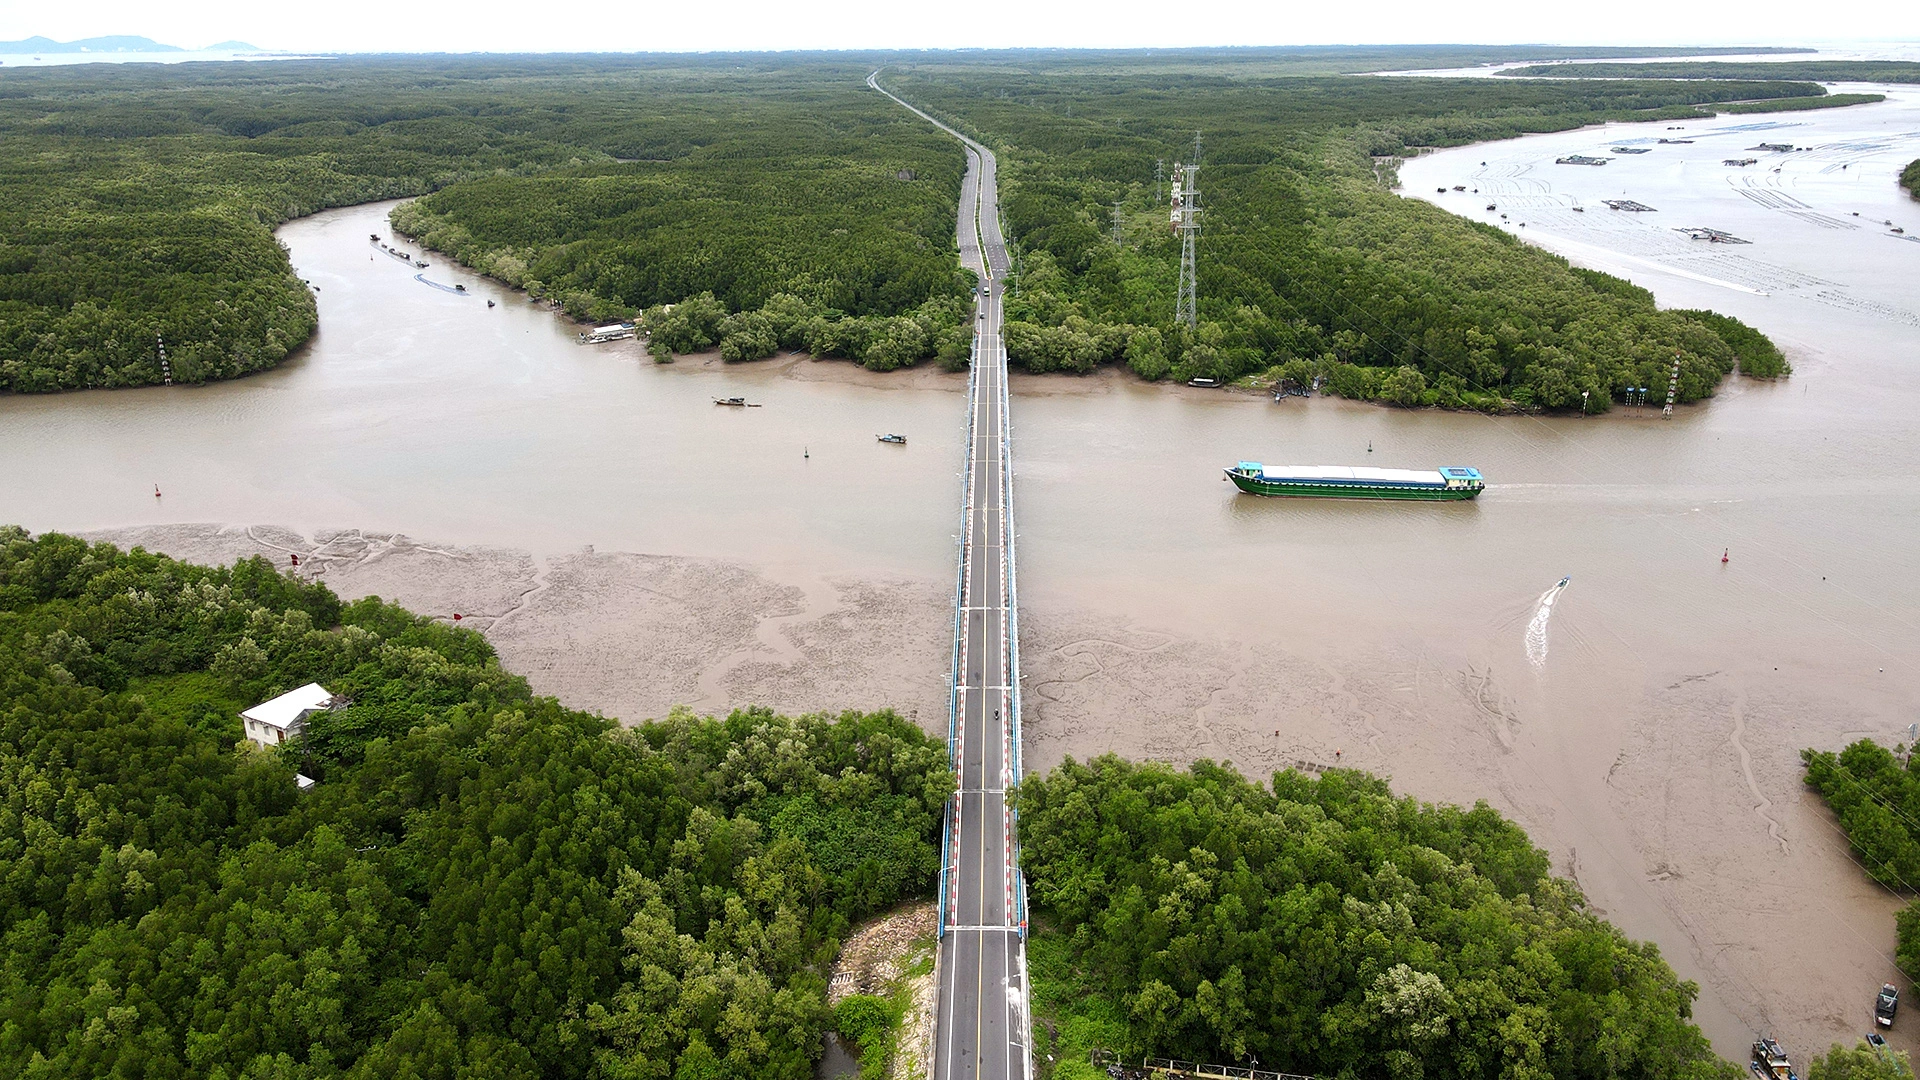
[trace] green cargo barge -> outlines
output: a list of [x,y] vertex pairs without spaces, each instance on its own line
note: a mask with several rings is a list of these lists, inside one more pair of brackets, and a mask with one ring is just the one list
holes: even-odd
[[1484,479],[1477,469],[1465,467],[1444,467],[1433,470],[1414,470],[1335,466],[1267,466],[1257,462],[1242,461],[1224,473],[1240,490],[1254,495],[1275,496],[1431,500],[1461,500],[1475,498],[1484,488]]

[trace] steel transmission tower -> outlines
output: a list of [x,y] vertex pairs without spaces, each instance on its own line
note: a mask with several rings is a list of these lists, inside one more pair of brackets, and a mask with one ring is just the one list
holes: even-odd
[[1199,230],[1199,195],[1197,189],[1197,174],[1199,170],[1200,138],[1196,133],[1193,160],[1181,169],[1185,179],[1180,192],[1177,226],[1182,238],[1181,266],[1175,320],[1186,323],[1190,328],[1197,327],[1197,289],[1195,255],[1196,240]]

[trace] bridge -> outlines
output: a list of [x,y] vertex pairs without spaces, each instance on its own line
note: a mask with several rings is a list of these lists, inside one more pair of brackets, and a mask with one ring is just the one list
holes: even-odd
[[867,84],[961,141],[967,156],[957,235],[961,261],[982,280],[969,383],[969,427],[957,588],[949,736],[958,789],[949,805],[939,890],[938,1011],[934,1035],[934,1080],[1027,1080],[1033,1073],[1025,955],[1026,899],[1007,791],[1020,777],[1018,626],[1006,357],[1001,337],[1002,287],[1009,263],[997,213],[996,160],[989,149],[880,87],[875,71]]

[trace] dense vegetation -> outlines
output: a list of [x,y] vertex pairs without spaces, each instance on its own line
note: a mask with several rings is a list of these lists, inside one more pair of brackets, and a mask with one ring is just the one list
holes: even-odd
[[1630,941],[1588,910],[1574,885],[1548,876],[1548,860],[1518,829],[1483,804],[1465,811],[1393,798],[1384,782],[1360,773],[1276,774],[1270,791],[1205,761],[1184,772],[1107,757],[1025,781],[1019,795],[1020,833],[1040,928],[1031,943],[1037,1007],[1054,1025],[1059,1079],[1096,1076],[1083,1063],[1090,1048],[1226,1062],[1257,1057],[1263,1068],[1320,1075],[1408,1078],[1732,1078],[1740,1071],[1714,1056],[1689,1017],[1695,986],[1678,980],[1653,946]]
[[1733,103],[1714,107],[1714,112],[1728,114],[1747,114],[1803,111],[1847,107],[1855,105],[1876,103],[1886,100],[1884,94],[1851,93],[1847,94],[1831,94],[1815,97],[1801,97]]
[[1900,175],[1899,182],[1914,198],[1920,199],[1920,158],[1907,165]]
[[430,59],[25,69],[0,72],[0,392],[153,384],[163,378],[156,339],[163,339],[176,381],[223,378],[271,367],[313,332],[316,305],[270,233],[279,221],[334,206],[430,192],[461,180],[477,181],[412,222],[510,281],[539,283],[577,315],[609,314],[711,291],[733,307],[758,305],[786,290],[828,311],[907,315],[928,299],[962,294],[949,253],[961,155],[951,142],[859,86],[866,70],[855,62],[763,57]]
[[[1050,48],[970,50],[963,54],[913,53],[908,62],[1009,68],[1031,73],[1112,75],[1117,69],[1131,74],[1228,75],[1236,76],[1353,74],[1388,71],[1423,71],[1531,61],[1810,53],[1812,49],[1784,47],[1750,49],[1726,48],[1449,44],[1411,45],[1329,45],[1079,49]],[[903,58],[875,56],[872,63],[897,62]]]
[[[1676,354],[1681,357],[1680,400],[1698,400],[1737,367],[1758,377],[1784,374],[1786,365],[1760,335],[1730,320],[1658,311],[1649,292],[1520,243],[1514,237],[1387,191],[1392,158],[1425,146],[1453,145],[1613,120],[1693,116],[1697,106],[1748,98],[1800,98],[1821,92],[1801,83],[1590,82],[1091,75],[1063,79],[1015,72],[928,66],[894,79],[901,92],[1000,148],[1003,220],[1020,249],[1006,334],[1010,356],[1032,370],[1082,370],[1122,361],[1142,376],[1323,380],[1336,394],[1408,405],[1603,409],[1627,387],[1661,385]],[[1199,326],[1195,334],[1171,321],[1179,244],[1168,228],[1167,187],[1154,179],[1160,167],[1190,157],[1196,130],[1206,138]],[[1122,215],[1122,241],[1112,240],[1115,202]]]
[[1833,1045],[1826,1054],[1812,1059],[1807,1068],[1807,1080],[1912,1080],[1913,1074],[1909,1053],[1885,1047],[1874,1047],[1862,1042],[1852,1047]]
[[[806,348],[792,324],[818,318],[829,323],[863,315],[861,338],[889,336],[884,319],[924,314],[946,328],[961,322],[971,283],[957,268],[954,234],[963,155],[956,143],[862,86],[863,71],[822,65],[749,94],[736,89],[713,101],[688,97],[710,129],[698,145],[671,159],[585,166],[528,178],[500,177],[459,184],[398,209],[395,226],[510,284],[559,298],[575,314],[608,320],[706,295],[708,302],[692,313],[657,312],[647,320],[653,337],[673,351],[696,351],[735,337],[734,360],[771,354],[774,343]],[[766,316],[774,325],[718,328],[718,317],[761,309],[782,296]],[[935,344],[919,334],[906,362],[932,354]]]
[[[436,192],[397,214],[396,223],[494,276],[549,298],[578,318],[612,319],[658,308],[647,320],[662,354],[719,346],[732,359],[793,347],[888,368],[929,356],[964,363],[964,280],[952,270],[951,222],[960,155],[951,143],[859,85],[883,57],[801,56],[446,58],[23,69],[0,72],[0,393],[158,383],[163,343],[176,382],[233,377],[275,365],[314,331],[315,302],[270,234],[276,223],[331,206]],[[1819,92],[1801,84],[1773,83],[1763,90],[1530,89],[1530,83],[1279,80],[1277,75],[1454,66],[1524,58],[1658,56],[1674,50],[1424,46],[1115,52],[1052,50],[991,51],[941,61],[957,72],[1018,71],[1073,78],[1094,95],[1135,85],[1112,82],[1117,67],[1213,91],[1259,79],[1268,104],[1248,113],[1207,115],[1246,127],[1247,146],[1279,141],[1310,161],[1304,176],[1357,178],[1362,150],[1487,138],[1704,101]],[[1061,180],[1111,182],[1115,155],[1132,157],[1125,180],[1139,182],[1152,158],[1173,155],[1190,120],[1129,92],[1120,111],[1080,135],[1101,143],[1104,165],[1067,161]],[[1115,342],[1107,331],[1025,336],[1033,366],[1080,366]],[[1242,347],[1235,341],[1130,341],[1144,371]],[[994,131],[1044,156],[1018,165],[1039,177],[1063,163],[1029,118]],[[1688,377],[1690,392],[1705,392],[1730,358],[1717,354]],[[1149,251],[1130,288],[1143,292],[1166,258]],[[1278,325],[1309,317],[1271,303],[1262,309]],[[1350,350],[1309,339],[1299,351],[1317,358]],[[963,87],[1002,96],[1023,90],[1003,82]],[[1437,369],[1424,375],[1436,400],[1450,394]],[[1340,196],[1333,216],[1375,212]],[[663,309],[711,293],[682,316]],[[1321,311],[1317,327],[1334,334],[1340,319]],[[1302,133],[1341,133],[1318,147]],[[1153,193],[1133,192],[1143,216]],[[1111,327],[1110,312],[1082,316]]]
[[[869,57],[393,59],[8,71],[0,81],[0,392],[148,384],[162,379],[161,342],[178,382],[230,377],[276,364],[314,330],[315,304],[269,232],[281,220],[334,205],[430,192],[394,215],[397,228],[586,319],[644,316],[658,356],[717,347],[732,360],[793,348],[888,368],[936,355],[955,367],[966,360],[966,280],[953,269],[951,227],[961,156],[951,142],[860,86]],[[1675,349],[1688,354],[1682,393],[1698,398],[1739,361],[1695,323],[1654,315],[1642,294],[1595,283],[1460,222],[1409,223],[1409,210],[1375,189],[1367,156],[1623,117],[1658,117],[1733,98],[1796,99],[1821,92],[1806,83],[1613,84],[1279,78],[1278,74],[1478,63],[1524,55],[1511,47],[992,52],[924,65],[909,89],[1007,145],[1008,220],[1033,257],[1009,340],[1036,371],[1127,359],[1143,374],[1244,374],[1301,360],[1351,394],[1404,402],[1567,406],[1580,392],[1643,384]],[[1168,245],[1152,226],[1151,162],[1174,157],[1191,127],[1233,132],[1210,149],[1209,174],[1208,325],[1192,340],[1167,320]],[[1131,201],[1133,242],[1098,270],[1086,264],[1111,196]],[[1661,50],[1527,50],[1539,57],[1659,55]],[[1408,257],[1410,232],[1441,243]],[[1388,296],[1384,314],[1355,297]]]
[[1900,61],[1785,60],[1776,62],[1680,61],[1633,63],[1583,62],[1526,66],[1497,72],[1502,76],[1583,79],[1709,79],[1759,81],[1779,80],[1837,82],[1920,83],[1920,62]]
[[[1920,893],[1920,771],[1910,754],[1897,755],[1869,739],[1861,739],[1837,753],[1807,749],[1802,755],[1806,768],[1805,782],[1825,799],[1846,834],[1854,856],[1871,879],[1900,893]],[[1911,977],[1920,978],[1920,901],[1915,901],[1897,915],[1896,963]]]
[[[944,749],[890,713],[790,719],[748,710],[719,721],[679,715],[630,730],[530,695],[478,635],[425,621],[373,598],[348,604],[257,559],[219,570],[8,527],[0,538],[0,1070],[17,1077],[286,1078],[809,1077],[827,1026],[824,971],[850,922],[929,887],[940,811],[951,784]],[[310,738],[270,753],[241,743],[236,708],[316,678],[352,704],[314,718]],[[296,767],[321,783],[296,793]]]

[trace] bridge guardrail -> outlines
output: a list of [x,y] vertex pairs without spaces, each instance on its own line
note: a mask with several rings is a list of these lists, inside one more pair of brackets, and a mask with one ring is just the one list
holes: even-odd
[[[963,475],[963,502],[960,518],[960,538],[956,570],[953,641],[949,682],[949,762],[957,781],[961,769],[959,737],[959,685],[962,680],[967,567],[971,549],[970,529],[975,487],[974,441],[977,436],[977,413],[970,406]],[[957,790],[950,798],[943,821],[942,858],[939,886],[937,939],[943,939],[950,908],[949,890],[954,886],[951,870],[955,864],[960,797]],[[969,362],[968,397],[971,404],[976,388],[977,364]],[[980,336],[976,334],[973,359],[977,360],[980,348]]]
[[[1000,399],[1002,462],[1003,549],[1006,553],[1005,566],[1006,641],[1007,653],[1010,773],[1013,783],[1017,785],[1024,776],[1022,757],[1022,702],[1019,654],[1017,552],[1014,501],[1014,478],[1011,435],[1010,393],[1004,377],[1001,382]],[[1017,868],[1021,866],[1018,832],[1018,809],[1009,811],[1012,840],[1010,854],[1014,870],[1014,919],[1024,940],[1028,930],[1026,877]]]
[[1150,1072],[1173,1073],[1199,1080],[1316,1080],[1309,1076],[1265,1070],[1254,1067],[1212,1064],[1161,1058],[1148,1057],[1143,1059],[1142,1067]]

